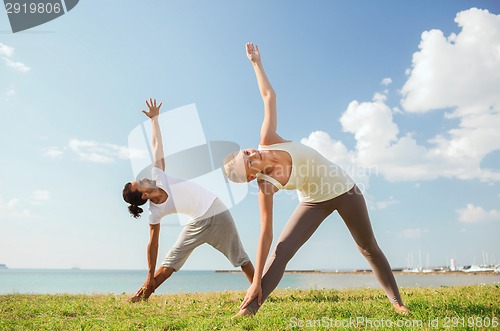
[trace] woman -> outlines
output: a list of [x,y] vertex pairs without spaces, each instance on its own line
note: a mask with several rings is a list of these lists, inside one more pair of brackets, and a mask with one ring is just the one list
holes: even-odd
[[[240,266],[250,283],[253,278],[254,269],[241,242],[233,219],[226,207],[215,194],[192,182],[171,177],[166,174],[162,139],[158,116],[160,112],[161,103],[157,106],[156,100],[145,101],[149,110],[142,112],[151,119],[152,127],[152,143],[154,155],[154,161],[152,171],[152,179],[144,179],[126,183],[122,193],[124,199],[129,205],[129,212],[137,219],[143,211],[140,206],[149,201],[149,211],[150,239],[147,250],[148,268],[148,275],[144,284],[129,301],[134,302],[147,299],[164,281],[181,268],[195,248],[205,243],[209,244],[226,256],[235,267]],[[159,243],[160,224],[162,217],[174,213],[182,213],[189,216],[191,220],[183,229],[174,245],[169,251],[160,268],[155,272]]]
[[[224,170],[227,177],[234,182],[248,182],[258,179],[261,227],[256,257],[256,267],[252,284],[248,289],[237,316],[255,315],[262,303],[277,286],[282,277],[288,262],[302,245],[306,242],[326,217],[336,210],[343,219],[359,249],[371,265],[374,273],[397,312],[407,313],[408,309],[402,303],[395,279],[388,262],[376,241],[371,226],[364,198],[360,190],[346,173],[338,166],[332,163],[312,148],[283,139],[276,131],[277,125],[276,95],[264,71],[258,47],[250,43],[246,43],[247,56],[253,66],[264,105],[264,118],[261,129],[259,150],[247,149],[228,156],[225,161]],[[285,226],[270,259],[266,262],[272,241],[272,225],[273,195],[280,189],[297,190],[300,203]]]

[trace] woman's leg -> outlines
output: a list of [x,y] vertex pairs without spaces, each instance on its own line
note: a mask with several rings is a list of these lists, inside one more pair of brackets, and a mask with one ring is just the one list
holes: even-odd
[[384,289],[389,300],[396,306],[403,306],[397,285],[392,271],[388,261],[377,243],[372,229],[364,198],[359,188],[356,186],[348,192],[336,198],[337,202],[337,211],[344,221],[357,245],[360,251],[365,257],[369,263],[377,279]]
[[[333,211],[325,208],[325,204],[321,203],[314,204],[300,203],[292,215],[282,232],[278,240],[277,244],[266,265],[261,283],[262,289],[262,301],[263,303],[270,293],[276,288],[284,273],[287,264],[302,245],[306,242],[319,226],[321,222]],[[257,302],[256,298],[245,308],[255,315],[260,307]]]

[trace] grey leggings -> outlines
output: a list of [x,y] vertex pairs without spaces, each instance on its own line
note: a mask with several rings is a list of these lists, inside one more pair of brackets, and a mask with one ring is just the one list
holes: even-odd
[[[298,250],[311,236],[326,217],[336,210],[344,221],[359,249],[369,263],[377,279],[382,286],[391,302],[402,304],[398,288],[390,266],[385,256],[379,247],[373,233],[364,198],[358,187],[354,186],[350,191],[330,200],[318,203],[300,203],[285,226],[280,236],[277,244],[267,263],[261,283],[262,289],[262,303],[276,287],[284,274],[286,265]],[[255,298],[247,307],[255,315],[260,307]]]

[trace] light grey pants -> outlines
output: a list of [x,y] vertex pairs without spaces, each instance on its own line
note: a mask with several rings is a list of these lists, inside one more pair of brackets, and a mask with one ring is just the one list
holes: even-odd
[[[326,217],[336,210],[343,219],[359,249],[368,261],[376,277],[392,303],[402,303],[397,285],[389,263],[375,240],[363,195],[356,185],[350,191],[330,200],[318,203],[300,203],[285,226],[278,240],[277,244],[266,265],[261,283],[262,289],[262,303],[277,286],[283,275],[287,264],[297,251],[311,236]],[[259,306],[255,298],[247,307],[254,314],[258,313]]]
[[226,206],[217,198],[205,215],[198,220],[188,224],[184,227],[176,242],[167,254],[162,264],[165,267],[170,267],[177,271],[179,271],[193,251],[199,246],[205,243],[209,244],[219,251],[224,254],[234,267],[238,267],[247,264],[250,260],[242,244],[232,216]]

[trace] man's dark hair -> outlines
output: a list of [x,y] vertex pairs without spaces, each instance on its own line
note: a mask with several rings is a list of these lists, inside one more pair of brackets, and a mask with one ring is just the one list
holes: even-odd
[[142,194],[139,190],[131,191],[131,183],[129,182],[125,184],[122,194],[123,194],[123,200],[131,205],[128,208],[128,209],[130,213],[134,218],[138,218],[143,211],[144,210],[138,206],[145,204],[148,201],[142,198]]

